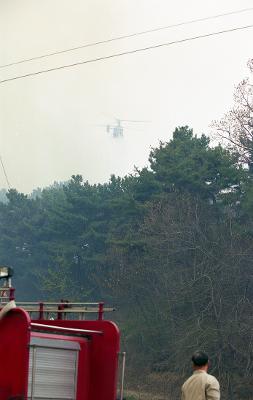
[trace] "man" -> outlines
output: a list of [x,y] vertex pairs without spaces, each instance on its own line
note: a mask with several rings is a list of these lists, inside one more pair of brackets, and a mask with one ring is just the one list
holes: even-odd
[[207,373],[209,365],[209,360],[207,354],[201,351],[197,351],[192,355],[193,369],[193,375],[183,384],[182,389],[182,400],[220,400],[220,390],[219,383],[215,377]]

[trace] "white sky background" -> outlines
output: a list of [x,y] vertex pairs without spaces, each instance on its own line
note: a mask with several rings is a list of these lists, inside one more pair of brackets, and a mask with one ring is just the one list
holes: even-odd
[[[49,185],[56,181],[67,181],[72,174],[80,174],[92,183],[108,181],[111,173],[122,176],[133,171],[135,165],[139,167],[147,165],[150,146],[157,146],[160,140],[169,140],[175,127],[186,124],[192,127],[197,134],[208,133],[211,121],[222,116],[231,107],[234,86],[249,74],[246,66],[247,60],[253,56],[253,28],[247,30],[199,40],[63,70],[11,82],[0,85],[0,151],[11,185],[20,191],[29,192],[35,188]],[[253,1],[217,0],[45,0],[0,0],[0,64],[6,63],[113,37],[253,6]],[[253,11],[249,12],[127,39],[10,67],[0,70],[0,80],[27,73],[146,46],[253,23]],[[102,125],[114,124],[114,118],[151,121],[145,124],[125,124],[124,139],[113,139]],[[7,187],[2,170],[0,170],[0,188]]]

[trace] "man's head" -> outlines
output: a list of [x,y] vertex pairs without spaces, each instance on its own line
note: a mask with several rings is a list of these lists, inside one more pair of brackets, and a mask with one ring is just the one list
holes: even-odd
[[207,371],[208,369],[209,360],[208,355],[204,352],[200,351],[196,351],[192,356],[193,368],[196,370],[202,370]]

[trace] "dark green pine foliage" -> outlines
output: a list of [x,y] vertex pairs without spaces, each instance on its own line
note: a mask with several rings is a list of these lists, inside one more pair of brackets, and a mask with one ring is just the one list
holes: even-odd
[[225,191],[238,191],[243,172],[237,163],[237,159],[235,155],[231,154],[220,146],[213,148],[209,147],[209,138],[204,135],[200,137],[193,135],[193,131],[186,126],[176,129],[170,142],[160,144],[159,148],[153,149],[150,155],[149,161],[156,180],[158,181],[163,191],[168,193],[175,192],[188,192],[198,196],[204,199],[208,199],[213,202],[222,197]]
[[37,275],[44,263],[44,261],[47,257],[47,250],[41,247],[41,229],[44,219],[43,211],[36,200],[29,200],[27,196],[12,189],[7,193],[8,203],[4,204],[0,203],[0,245],[1,263],[8,265],[13,266],[15,270],[17,288],[21,297],[33,296],[36,292],[40,295],[40,287],[37,279]]

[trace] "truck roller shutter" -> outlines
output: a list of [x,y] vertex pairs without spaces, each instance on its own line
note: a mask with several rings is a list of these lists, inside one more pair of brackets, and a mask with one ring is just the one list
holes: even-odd
[[78,360],[78,354],[80,347],[78,343],[64,340],[36,338],[32,338],[30,345],[29,374],[28,391],[28,399],[35,400],[75,400],[76,396],[77,368]]

